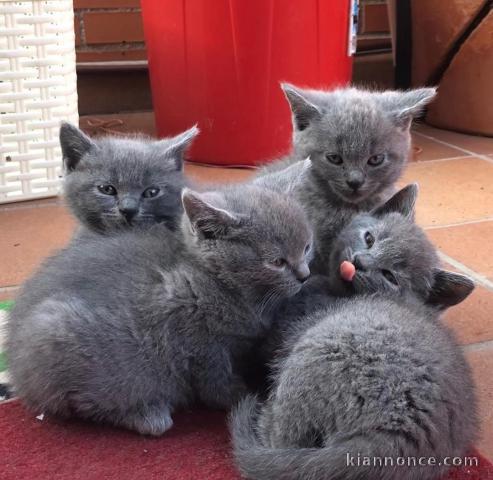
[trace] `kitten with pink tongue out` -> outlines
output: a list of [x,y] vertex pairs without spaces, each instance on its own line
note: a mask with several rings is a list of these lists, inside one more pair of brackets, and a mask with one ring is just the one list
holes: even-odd
[[322,277],[312,280],[317,284],[324,284],[325,292],[337,296],[344,296],[352,294],[375,293],[405,294],[411,291],[423,297],[430,283],[433,269],[440,265],[435,249],[426,237],[423,231],[414,221],[414,211],[418,190],[416,183],[403,188],[382,205],[368,212],[358,214],[339,234],[335,240],[328,267],[329,279]]
[[427,301],[435,276],[441,272],[447,276],[456,275],[440,269],[440,262],[435,248],[427,238],[424,232],[414,221],[414,212],[418,189],[417,184],[410,184],[399,191],[386,202],[373,210],[356,215],[348,225],[340,231],[334,242],[329,264],[328,276],[314,275],[306,282],[300,292],[282,305],[276,312],[272,328],[268,336],[264,350],[264,358],[270,358],[288,336],[301,325],[305,326],[310,320],[311,314],[337,302],[344,302],[338,297],[347,297],[357,295],[376,295],[397,298],[417,297],[423,302]]
[[[413,220],[417,186],[409,185],[380,207],[368,213],[358,214],[339,234],[330,258],[330,278],[316,277],[307,281],[298,295],[278,312],[275,322],[279,344],[272,354],[267,396],[246,396],[234,409],[229,420],[235,461],[244,477],[257,480],[391,480],[439,480],[447,469],[444,458],[462,457],[471,448],[478,435],[478,420],[472,375],[462,352],[441,317],[444,310],[463,301],[473,291],[474,283],[467,277],[440,269],[436,250]],[[433,464],[372,462],[352,463],[348,459],[357,457],[369,459],[432,458],[438,460]],[[276,329],[268,340],[276,340]]]

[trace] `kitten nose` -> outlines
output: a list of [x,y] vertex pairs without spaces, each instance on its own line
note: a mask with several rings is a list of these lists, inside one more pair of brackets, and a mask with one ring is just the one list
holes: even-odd
[[369,268],[370,264],[367,257],[364,255],[355,255],[352,262],[357,270],[364,271],[365,271]]
[[119,210],[122,215],[128,220],[132,219],[136,214],[138,211],[138,204],[134,199],[128,198],[124,198],[126,199],[122,199],[119,205]]
[[297,279],[298,280],[303,283],[307,280],[310,275],[310,270],[307,264],[303,263],[294,272]]
[[364,178],[361,172],[351,172],[348,177],[346,181],[347,185],[352,189],[355,191],[359,189],[364,182]]

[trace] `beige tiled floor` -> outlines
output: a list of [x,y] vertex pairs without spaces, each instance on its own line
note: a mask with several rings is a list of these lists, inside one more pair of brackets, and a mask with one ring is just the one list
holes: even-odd
[[[493,221],[489,220],[451,226],[443,228],[437,228],[429,231],[429,235],[439,249],[453,258],[467,265],[477,272],[479,272],[493,282]],[[489,203],[491,209],[493,202]]]
[[466,154],[462,151],[457,149],[451,145],[441,144],[427,137],[415,135],[413,139],[413,143],[414,149],[413,154],[414,160],[421,161],[433,160],[450,158],[461,157]]
[[493,185],[490,180],[493,176],[493,163],[480,157],[470,156],[458,159],[430,161],[424,162],[419,161],[410,164],[402,179],[402,183],[417,181],[420,186],[420,193],[418,201],[418,221],[425,226],[440,226],[492,218],[491,206],[493,202]]
[[414,156],[401,180],[403,184],[414,180],[420,184],[417,218],[446,260],[452,262],[452,268],[474,276],[477,286],[475,292],[462,304],[446,312],[446,322],[454,331],[465,352],[473,371],[478,393],[482,428],[482,435],[479,447],[489,458],[493,458],[493,349],[493,153],[493,138],[477,137],[440,130],[424,125],[417,125],[414,134],[414,145],[423,149]]
[[[493,459],[493,344],[493,139],[464,135],[440,130],[424,125],[415,126],[413,157],[400,183],[416,181],[420,184],[420,196],[418,204],[418,220],[438,247],[451,268],[473,275],[477,283],[477,289],[464,303],[447,312],[446,321],[455,332],[471,364],[477,384],[483,432],[479,447],[484,454]],[[72,233],[75,223],[59,200],[46,200],[0,206],[0,301],[15,297],[16,288],[48,254],[66,243]],[[241,181],[253,174],[251,170],[227,169],[188,165],[186,171],[191,178],[210,182]]]

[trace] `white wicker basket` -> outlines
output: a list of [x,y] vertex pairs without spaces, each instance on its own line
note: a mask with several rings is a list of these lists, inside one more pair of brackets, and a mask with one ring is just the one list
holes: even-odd
[[58,130],[61,119],[76,123],[78,119],[75,61],[75,44],[72,0],[30,0],[10,1],[0,0],[0,203],[58,195],[62,162],[58,139]]

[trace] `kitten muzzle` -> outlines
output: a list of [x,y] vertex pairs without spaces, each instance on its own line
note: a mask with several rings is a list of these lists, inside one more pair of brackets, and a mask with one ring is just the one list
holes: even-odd
[[118,207],[121,214],[129,223],[133,219],[138,212],[139,207],[138,202],[133,199],[129,198],[125,198],[120,202]]
[[305,263],[301,265],[294,271],[294,273],[296,277],[299,282],[303,283],[309,278],[310,274],[310,270],[307,264]]

